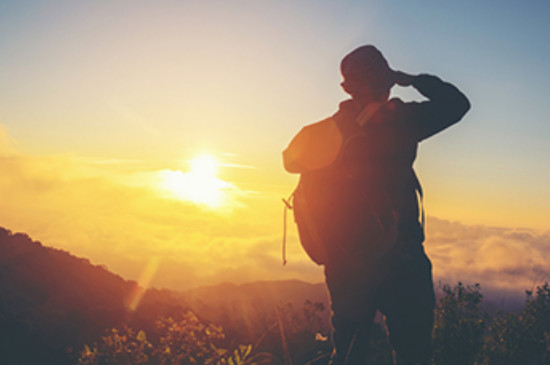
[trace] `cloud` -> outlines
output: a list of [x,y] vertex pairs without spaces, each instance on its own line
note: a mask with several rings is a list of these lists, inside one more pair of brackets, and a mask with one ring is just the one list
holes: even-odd
[[550,269],[547,264],[550,260],[550,232],[531,229],[478,226],[470,226],[455,222],[430,217],[427,226],[427,239],[425,245],[427,251],[434,265],[434,276],[436,280],[453,283],[459,281],[471,283],[480,283],[484,286],[496,289],[511,290],[525,290],[550,279]]
[[239,164],[233,163],[223,163],[219,166],[232,168],[247,169],[257,169],[257,167],[250,165]]

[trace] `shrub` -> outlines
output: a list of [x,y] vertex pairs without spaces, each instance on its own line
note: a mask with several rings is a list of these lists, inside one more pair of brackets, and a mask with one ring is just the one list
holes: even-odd
[[433,335],[433,364],[438,365],[465,365],[474,364],[479,359],[483,345],[484,328],[487,316],[480,306],[482,298],[479,283],[472,286],[465,286],[459,282],[457,286],[452,288],[446,284],[443,288],[444,296],[439,302],[435,311]]
[[219,327],[201,322],[192,312],[187,312],[177,321],[169,317],[157,321],[156,325],[161,333],[160,340],[157,344],[153,344],[148,341],[144,331],[136,332],[126,327],[121,331],[114,329],[104,336],[99,344],[94,344],[91,349],[87,344],[81,353],[79,364],[86,365],[120,364],[124,365],[143,364],[156,364],[207,365],[211,364],[234,365],[255,364],[254,359],[251,355],[252,345],[239,345],[232,349],[223,348],[225,337],[223,330]]

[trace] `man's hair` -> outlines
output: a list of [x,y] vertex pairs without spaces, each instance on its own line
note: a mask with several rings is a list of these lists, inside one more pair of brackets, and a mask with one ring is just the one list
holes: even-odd
[[371,45],[366,45],[358,48],[347,55],[342,59],[340,67],[346,89],[351,90],[355,89],[359,85],[363,85],[368,87],[372,94],[381,94],[389,91],[394,84],[394,72],[389,66],[388,62],[377,48]]

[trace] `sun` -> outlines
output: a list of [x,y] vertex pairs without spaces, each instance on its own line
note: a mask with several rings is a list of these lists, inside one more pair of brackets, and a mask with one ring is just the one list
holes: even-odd
[[211,155],[199,155],[189,162],[190,168],[188,172],[183,172],[179,170],[163,170],[161,178],[161,188],[173,197],[185,201],[189,201],[201,205],[205,205],[211,207],[219,207],[224,200],[225,191],[230,185],[230,184],[218,178],[217,175],[219,164],[217,160]]

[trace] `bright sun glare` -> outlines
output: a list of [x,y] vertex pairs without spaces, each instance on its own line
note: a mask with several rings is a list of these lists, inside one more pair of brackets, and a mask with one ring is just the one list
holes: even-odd
[[224,195],[224,189],[228,187],[228,183],[216,177],[219,164],[215,158],[209,155],[201,155],[190,161],[190,171],[185,173],[181,171],[165,170],[162,173],[161,187],[168,192],[174,197],[178,199],[206,205],[210,207],[219,207],[223,201]]

